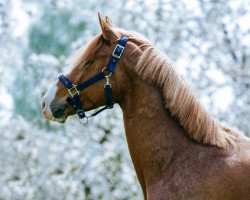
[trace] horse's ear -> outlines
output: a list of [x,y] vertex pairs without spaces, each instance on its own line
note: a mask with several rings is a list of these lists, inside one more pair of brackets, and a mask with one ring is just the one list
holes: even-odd
[[111,19],[107,16],[106,17],[106,23],[110,26],[112,27],[112,23]]
[[105,21],[101,18],[100,13],[98,13],[98,17],[100,26],[102,31],[103,38],[107,41],[115,41],[118,37],[115,33],[113,29],[112,30],[111,21],[108,17],[108,21],[107,22],[107,18],[106,16],[106,21]]

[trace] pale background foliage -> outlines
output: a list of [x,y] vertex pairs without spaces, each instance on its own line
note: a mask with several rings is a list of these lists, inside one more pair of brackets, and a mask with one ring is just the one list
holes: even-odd
[[67,68],[67,58],[100,31],[97,18],[98,10],[103,16],[108,15],[112,20],[114,25],[129,30],[134,30],[144,35],[157,47],[167,54],[181,73],[185,76],[190,84],[197,92],[200,99],[216,118],[237,128],[250,136],[250,5],[248,1],[242,0],[154,0],[130,0],[124,1],[88,0],[0,0],[0,144],[0,200],[59,199],[141,199],[142,195],[129,155],[125,138],[121,110],[117,105],[114,110],[108,111],[93,119],[89,125],[84,127],[78,124],[76,118],[69,119],[66,124],[61,125],[45,121],[41,115],[40,106],[41,98],[51,83],[55,81],[57,76]]

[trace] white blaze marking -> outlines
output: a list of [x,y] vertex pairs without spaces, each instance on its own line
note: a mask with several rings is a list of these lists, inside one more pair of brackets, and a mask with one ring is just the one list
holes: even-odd
[[57,84],[58,81],[54,82],[53,84],[48,90],[43,98],[45,102],[45,106],[43,110],[43,111],[45,115],[45,117],[51,118],[53,117],[52,113],[50,109],[50,105],[53,100],[55,97],[56,93],[58,89]]
[[47,104],[49,105],[55,97],[56,93],[58,89],[57,85],[58,81],[54,82],[50,88],[49,88],[44,97]]

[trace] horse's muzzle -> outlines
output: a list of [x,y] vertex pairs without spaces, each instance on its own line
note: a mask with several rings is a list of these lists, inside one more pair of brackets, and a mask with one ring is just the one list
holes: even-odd
[[50,109],[54,118],[60,119],[64,118],[65,113],[66,109],[66,108],[65,104],[51,104],[50,107]]

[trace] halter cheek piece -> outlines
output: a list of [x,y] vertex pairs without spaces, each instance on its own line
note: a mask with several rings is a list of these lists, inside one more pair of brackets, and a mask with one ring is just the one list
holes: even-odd
[[[70,96],[66,99],[67,103],[75,110],[77,115],[78,115],[79,120],[81,123],[80,119],[86,119],[85,122],[86,123],[88,122],[88,118],[91,117],[95,116],[106,109],[110,109],[113,108],[114,102],[113,103],[112,92],[112,87],[109,81],[110,76],[115,72],[116,65],[120,58],[124,50],[124,48],[128,40],[128,36],[123,36],[122,38],[116,46],[112,54],[112,56],[107,67],[103,68],[103,70],[98,74],[92,77],[86,81],[82,83],[77,85],[72,83],[66,76],[62,75],[61,74],[58,78],[67,89]],[[90,116],[86,116],[80,99],[80,91],[101,80],[106,78],[106,84],[105,82],[104,88],[106,100],[106,106],[97,111],[91,115]],[[105,71],[109,71],[109,74],[106,74]]]

